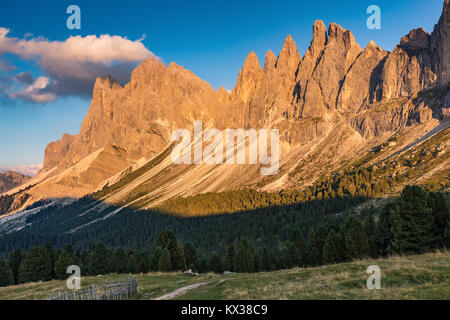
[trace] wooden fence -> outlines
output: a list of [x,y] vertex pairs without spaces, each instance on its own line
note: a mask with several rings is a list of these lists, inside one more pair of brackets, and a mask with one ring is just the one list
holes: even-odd
[[133,278],[128,278],[130,279],[119,281],[114,281],[102,283],[95,285],[91,285],[86,289],[70,291],[59,291],[54,295],[46,297],[46,300],[122,300],[127,299],[132,296],[138,292],[138,287],[137,280]]

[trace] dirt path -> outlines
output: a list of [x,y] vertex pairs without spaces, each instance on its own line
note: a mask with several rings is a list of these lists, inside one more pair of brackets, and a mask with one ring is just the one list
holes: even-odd
[[168,294],[163,295],[152,300],[169,300],[181,295],[189,291],[211,283],[211,280],[210,282],[206,282],[198,283],[186,286],[179,288]]

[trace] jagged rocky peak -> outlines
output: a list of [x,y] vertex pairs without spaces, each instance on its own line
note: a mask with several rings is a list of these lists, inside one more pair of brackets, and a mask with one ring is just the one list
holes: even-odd
[[252,92],[255,88],[261,77],[263,72],[257,56],[252,50],[247,57],[241,71],[239,73],[237,82],[234,91],[236,96],[242,100],[242,101],[247,102]]
[[258,57],[255,52],[251,51],[248,55],[245,61],[242,69],[242,73],[257,72],[261,71],[261,68]]
[[288,35],[285,40],[281,51],[276,63],[276,67],[277,71],[290,74],[294,74],[298,67],[301,57],[298,51],[298,49],[291,35]]
[[270,50],[268,50],[265,56],[264,72],[267,73],[273,71],[275,68],[277,58],[274,53]]
[[406,50],[413,50],[428,49],[430,45],[430,34],[427,32],[422,28],[418,28],[412,30],[406,35],[401,38],[399,46],[400,47]]
[[318,56],[318,55],[323,49],[327,42],[327,29],[324,22],[321,20],[316,20],[313,25],[313,38],[310,45],[310,50],[312,55],[314,56]]
[[122,88],[120,84],[113,78],[109,75],[107,76],[105,76],[97,77],[94,84],[94,89],[97,88],[113,89],[118,88]]
[[161,77],[161,74],[165,73],[167,70],[166,66],[156,58],[148,58],[140,64],[132,71],[130,83],[124,87],[130,86],[131,90],[149,83],[157,83]]
[[346,30],[341,26],[338,24],[334,23],[330,23],[328,29],[328,43],[332,42],[333,41],[341,41],[343,42],[345,46],[349,47],[355,44],[356,44],[355,38],[354,37],[350,30]]

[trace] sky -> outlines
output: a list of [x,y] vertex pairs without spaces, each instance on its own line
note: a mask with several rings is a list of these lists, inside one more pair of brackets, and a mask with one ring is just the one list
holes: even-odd
[[[441,15],[443,0],[349,1],[267,1],[263,0],[193,1],[161,1],[138,0],[116,1],[44,0],[38,1],[16,0],[0,2],[0,170],[25,168],[30,165],[34,168],[43,162],[45,146],[50,142],[60,139],[63,133],[77,134],[89,108],[93,82],[96,77],[111,74],[123,84],[127,82],[133,68],[146,58],[153,57],[167,64],[173,61],[191,71],[217,89],[222,86],[229,90],[233,88],[239,72],[249,52],[254,50],[263,64],[265,54],[269,49],[278,55],[286,36],[290,34],[298,46],[300,54],[304,54],[311,40],[313,22],[319,18],[327,24],[335,22],[352,31],[357,42],[364,48],[371,39],[385,50],[391,51],[403,36],[413,28],[422,27],[430,33]],[[370,15],[365,10],[371,5],[379,5],[381,12],[381,29],[367,29],[366,20]],[[69,5],[78,5],[81,13],[81,29],[67,29],[66,21],[71,15],[66,12]]]

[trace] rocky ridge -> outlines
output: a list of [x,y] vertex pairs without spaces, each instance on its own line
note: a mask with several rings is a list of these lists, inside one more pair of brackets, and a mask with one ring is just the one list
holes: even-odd
[[[94,191],[111,179],[127,170],[143,159],[154,159],[170,146],[171,132],[177,128],[191,128],[194,120],[202,120],[206,127],[225,128],[276,128],[280,130],[282,157],[279,175],[268,178],[257,176],[258,168],[254,166],[213,167],[209,166],[175,167],[165,160],[141,181],[155,185],[148,193],[163,199],[174,196],[230,189],[250,186],[269,190],[300,186],[310,183],[319,176],[335,169],[339,164],[359,156],[377,144],[409,126],[421,126],[433,130],[448,117],[450,101],[449,83],[450,1],[445,0],[442,15],[431,34],[420,28],[404,36],[392,52],[387,52],[371,41],[364,49],[359,46],[351,32],[334,23],[326,27],[323,21],[317,20],[313,26],[313,38],[305,54],[302,58],[291,35],[287,37],[277,58],[272,51],[268,51],[262,68],[256,54],[251,52],[240,70],[235,87],[230,93],[223,89],[217,91],[190,71],[174,63],[167,66],[152,58],[143,62],[133,71],[130,82],[123,87],[109,77],[98,78],[95,84],[91,106],[78,135],[64,135],[62,139],[47,145],[42,173],[32,182],[37,185],[29,190],[32,201],[48,197],[78,197]],[[91,166],[93,159],[113,165]],[[421,138],[411,132],[411,140]]]

